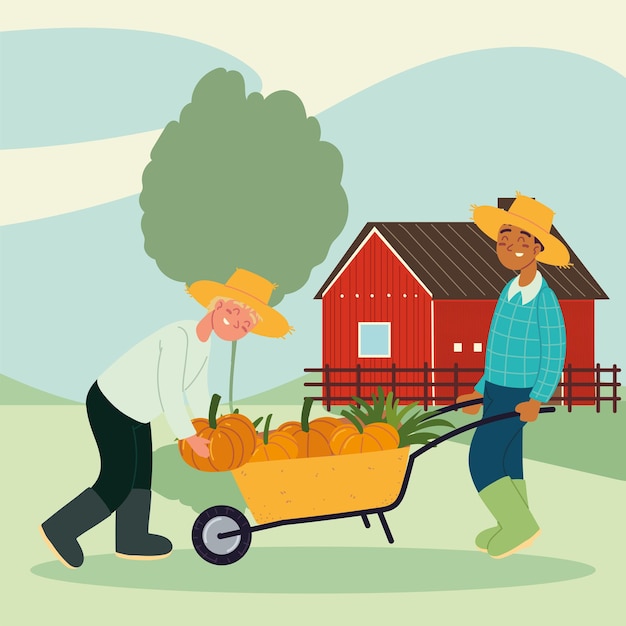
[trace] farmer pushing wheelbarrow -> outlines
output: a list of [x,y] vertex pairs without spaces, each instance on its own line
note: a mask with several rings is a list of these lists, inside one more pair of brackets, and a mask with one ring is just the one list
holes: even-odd
[[207,385],[207,373],[210,339],[213,333],[224,341],[236,341],[251,333],[269,337],[283,337],[292,331],[285,318],[268,304],[275,285],[258,275],[238,268],[225,284],[206,280],[196,281],[188,287],[188,293],[207,310],[201,321],[183,321],[170,324],[143,340],[109,367],[90,388],[86,401],[87,414],[101,458],[101,470],[96,482],[59,510],[40,526],[40,532],[55,556],[67,567],[76,568],[82,565],[84,556],[76,538],[116,512],[116,555],[127,559],[159,559],[169,555],[173,546],[167,538],[148,532],[151,497],[152,451],[150,422],[163,412],[172,431],[201,457],[209,457],[208,441],[198,436],[185,407],[185,395],[195,415],[205,415],[210,403]]
[[[476,538],[476,546],[496,559],[506,557],[530,545],[541,531],[528,506],[528,500],[522,465],[522,433],[525,423],[536,421],[541,403],[549,401],[559,382],[565,358],[566,336],[562,312],[556,296],[537,269],[538,262],[563,268],[571,267],[569,252],[563,243],[550,233],[554,212],[546,206],[519,193],[508,210],[487,206],[473,206],[473,220],[482,231],[495,241],[498,260],[505,267],[520,273],[506,284],[497,302],[488,335],[484,373],[472,392],[458,397],[457,403],[483,397],[483,419],[503,412],[516,411],[521,417],[492,423],[476,429],[470,446],[469,465],[473,482],[482,500],[497,521],[497,525],[481,532]],[[481,405],[477,404],[462,409],[467,413],[476,413]]]

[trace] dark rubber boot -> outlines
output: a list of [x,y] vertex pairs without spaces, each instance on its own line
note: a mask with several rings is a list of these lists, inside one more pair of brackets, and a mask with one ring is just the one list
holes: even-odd
[[77,568],[81,566],[84,560],[83,552],[77,540],[80,535],[100,523],[110,515],[110,511],[102,500],[93,489],[88,488],[67,504],[42,524],[39,529],[48,546],[58,559],[66,566],[70,568]]
[[148,531],[149,516],[151,503],[151,491],[147,489],[133,489],[116,512],[116,555],[122,558],[144,560],[165,558],[172,552],[172,544],[168,539],[159,535],[151,534]]

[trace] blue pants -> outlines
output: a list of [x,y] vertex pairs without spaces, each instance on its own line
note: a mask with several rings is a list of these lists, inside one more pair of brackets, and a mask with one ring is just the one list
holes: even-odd
[[[522,452],[522,431],[525,424],[517,416],[475,428],[469,452],[469,464],[471,477],[478,492],[506,475],[515,479],[523,479]],[[531,388],[517,388],[503,387],[486,382],[484,391],[483,408],[483,419],[503,413],[514,411],[517,404],[528,400]]]

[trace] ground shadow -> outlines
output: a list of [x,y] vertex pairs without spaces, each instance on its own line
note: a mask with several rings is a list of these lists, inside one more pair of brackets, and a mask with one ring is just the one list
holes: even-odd
[[543,584],[580,578],[592,574],[595,568],[583,563],[555,558],[526,555],[515,555],[503,560],[494,560],[482,553],[471,551],[390,548],[322,547],[263,547],[251,549],[238,563],[227,566],[216,566],[205,562],[192,550],[177,550],[167,559],[156,561],[127,561],[108,554],[88,557],[80,570],[70,570],[56,561],[35,565],[31,571],[38,576],[75,583],[116,587],[185,591],[255,593],[391,593],[462,590]]
[[200,513],[210,506],[220,504],[232,506],[242,511],[247,507],[231,472],[203,472],[189,466],[182,460],[177,445],[168,445],[159,448],[153,452],[153,465],[152,488],[156,493],[170,500],[178,500],[183,504],[191,507],[195,512]]

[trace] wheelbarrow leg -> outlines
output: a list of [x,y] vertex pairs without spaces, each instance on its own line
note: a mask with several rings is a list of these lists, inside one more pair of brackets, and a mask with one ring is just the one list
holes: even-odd
[[365,527],[368,528],[370,528],[370,523],[368,518],[367,515],[363,515],[361,516]]
[[394,543],[394,539],[392,535],[389,527],[383,512],[379,512],[378,515],[386,536],[389,543]]

